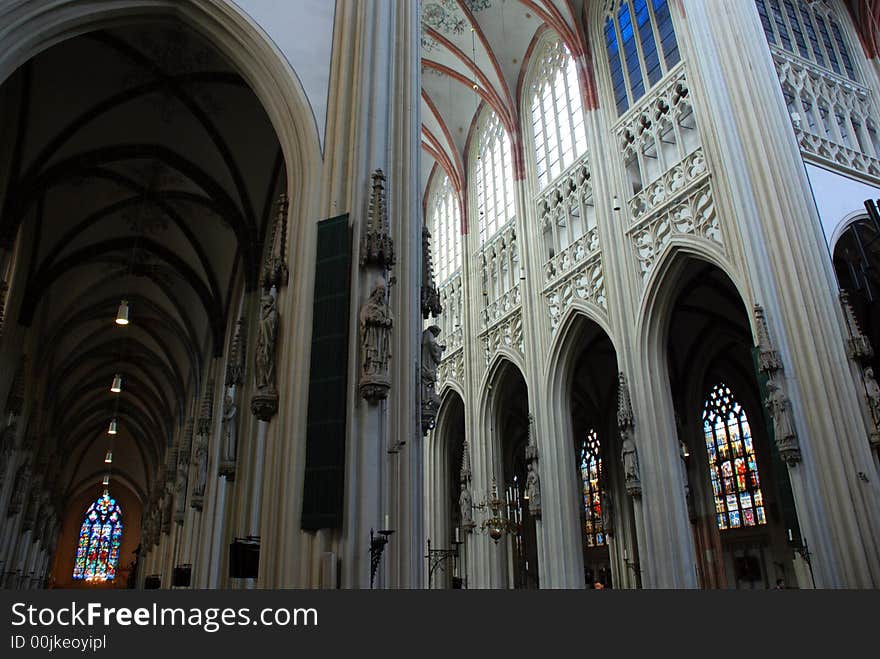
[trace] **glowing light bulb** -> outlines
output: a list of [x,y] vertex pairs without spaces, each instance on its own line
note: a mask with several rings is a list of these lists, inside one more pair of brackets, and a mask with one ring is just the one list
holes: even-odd
[[111,392],[116,393],[120,393],[122,390],[122,378],[121,374],[117,373],[114,377],[110,390]]
[[127,300],[123,299],[120,304],[118,308],[117,316],[115,322],[119,325],[126,325],[130,323],[129,316],[129,305]]

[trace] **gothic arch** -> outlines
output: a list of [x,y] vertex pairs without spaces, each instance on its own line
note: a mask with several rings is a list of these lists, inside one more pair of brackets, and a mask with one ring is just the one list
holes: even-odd
[[664,331],[663,319],[668,317],[670,308],[678,294],[680,283],[680,275],[689,260],[694,259],[704,261],[716,267],[724,273],[734,285],[744,303],[751,299],[748,289],[735,267],[713,245],[686,237],[674,237],[659,255],[646,279],[637,316],[636,332],[639,348],[644,349]]
[[488,407],[491,401],[493,388],[502,378],[506,368],[514,368],[529,386],[525,374],[525,369],[522,357],[515,351],[507,347],[500,347],[493,356],[480,382],[477,390],[481,392],[479,408],[480,418],[484,418],[488,411]]

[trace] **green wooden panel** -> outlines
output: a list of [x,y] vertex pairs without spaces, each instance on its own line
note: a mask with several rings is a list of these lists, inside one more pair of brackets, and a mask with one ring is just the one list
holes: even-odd
[[338,528],[342,524],[345,467],[346,409],[351,254],[348,214],[320,222],[318,226],[317,247],[307,421],[305,482],[301,525],[303,529]]

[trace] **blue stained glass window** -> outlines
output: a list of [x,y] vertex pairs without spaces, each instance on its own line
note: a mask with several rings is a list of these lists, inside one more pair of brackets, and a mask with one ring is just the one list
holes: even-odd
[[115,500],[105,493],[94,502],[86,512],[79,536],[74,564],[73,579],[89,581],[112,581],[116,578],[123,529],[121,509]]
[[661,79],[665,73],[679,62],[680,55],[670,12],[667,0],[619,0],[614,11],[606,17],[604,32],[615,102],[619,114],[623,113]]

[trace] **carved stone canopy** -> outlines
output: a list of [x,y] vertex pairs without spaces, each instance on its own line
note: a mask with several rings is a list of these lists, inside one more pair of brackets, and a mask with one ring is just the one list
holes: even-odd
[[390,226],[388,221],[385,194],[385,176],[381,169],[377,169],[372,175],[372,187],[365,229],[361,238],[360,251],[360,266],[374,265],[384,270],[389,269],[395,262],[393,239],[390,233]]

